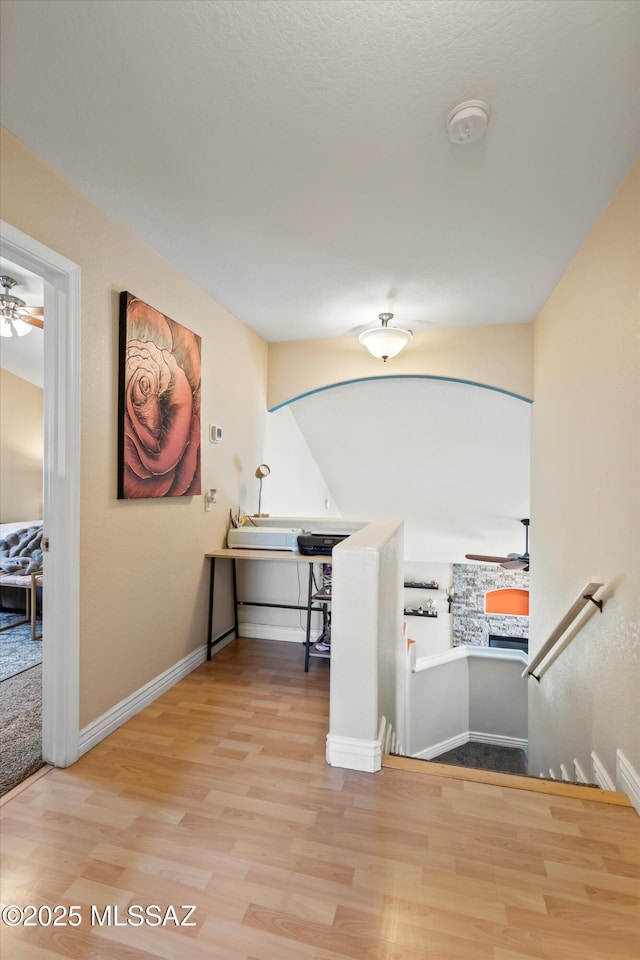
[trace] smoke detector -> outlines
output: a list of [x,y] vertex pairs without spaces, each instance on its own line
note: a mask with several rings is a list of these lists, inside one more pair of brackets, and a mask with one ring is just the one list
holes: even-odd
[[452,142],[463,145],[480,139],[485,133],[489,118],[489,108],[485,102],[477,100],[470,100],[462,103],[451,110],[447,119],[447,129]]

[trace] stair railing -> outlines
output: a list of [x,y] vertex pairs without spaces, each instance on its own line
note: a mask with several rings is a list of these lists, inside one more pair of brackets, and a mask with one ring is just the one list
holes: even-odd
[[579,596],[574,600],[569,609],[552,632],[547,640],[533,658],[522,674],[523,678],[531,676],[539,682],[543,673],[550,664],[545,665],[536,675],[536,669],[549,655],[553,649],[559,642],[583,608],[590,602],[597,606],[602,614],[603,600],[595,599],[594,593],[604,585],[604,581],[597,579],[591,579],[580,592]]

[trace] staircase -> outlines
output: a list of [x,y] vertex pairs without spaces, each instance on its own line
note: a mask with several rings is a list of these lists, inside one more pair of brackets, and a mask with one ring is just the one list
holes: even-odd
[[513,774],[526,775],[528,771],[526,749],[506,746],[470,741],[463,745],[431,758],[432,762]]

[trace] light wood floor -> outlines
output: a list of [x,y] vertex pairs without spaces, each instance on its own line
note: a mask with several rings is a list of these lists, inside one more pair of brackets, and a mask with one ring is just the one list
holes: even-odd
[[[305,676],[300,645],[238,640],[167,693],[70,768],[51,771],[2,807],[2,904],[80,905],[83,922],[79,927],[1,928],[6,960],[45,960],[54,958],[136,960],[426,960],[604,960],[637,960],[640,955],[640,820],[631,809],[392,769],[369,775],[329,768],[324,759],[328,709],[328,663],[314,660]],[[129,905],[177,906],[195,904],[194,926],[90,926],[90,905],[118,905],[121,924]]]

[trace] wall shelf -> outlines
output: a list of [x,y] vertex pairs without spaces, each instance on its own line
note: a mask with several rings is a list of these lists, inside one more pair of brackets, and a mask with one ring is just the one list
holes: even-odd
[[421,612],[417,610],[405,609],[403,614],[406,616],[411,616],[427,618],[437,618],[439,612],[435,611],[423,611]]
[[406,581],[405,580],[404,585],[405,588],[415,589],[419,589],[438,590],[440,586],[434,585],[428,582]]

